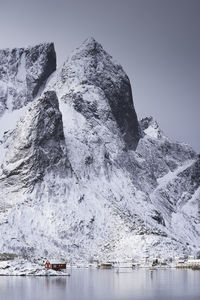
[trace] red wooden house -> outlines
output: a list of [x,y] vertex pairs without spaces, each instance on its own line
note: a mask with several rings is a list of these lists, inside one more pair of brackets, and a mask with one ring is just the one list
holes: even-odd
[[51,269],[56,270],[66,269],[66,263],[64,263],[56,261],[51,261],[47,260],[45,264],[45,268],[47,269]]

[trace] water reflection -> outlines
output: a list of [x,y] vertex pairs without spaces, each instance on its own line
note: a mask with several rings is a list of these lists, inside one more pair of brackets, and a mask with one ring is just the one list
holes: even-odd
[[71,277],[10,277],[0,277],[0,300],[7,300],[62,300],[66,299],[73,300],[156,300],[195,300],[200,299],[200,272],[189,270],[154,270],[152,271],[143,269],[135,270],[119,270],[119,274],[114,270],[71,269]]
[[66,282],[67,284],[66,278],[60,277],[49,277],[45,278],[45,286],[47,290],[48,288],[48,290],[52,288],[54,289],[55,287],[59,289],[65,289],[66,287]]

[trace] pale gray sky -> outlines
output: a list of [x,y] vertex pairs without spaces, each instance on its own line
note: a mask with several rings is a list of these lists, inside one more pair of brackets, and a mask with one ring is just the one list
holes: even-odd
[[0,0],[0,48],[32,45],[45,41],[54,41],[59,65],[63,62],[70,52],[89,36],[93,36],[115,58],[121,63],[131,80],[135,106],[139,118],[150,115],[155,117],[166,134],[177,140],[187,142],[200,152],[200,139],[199,126],[200,102],[200,0],[81,0]]

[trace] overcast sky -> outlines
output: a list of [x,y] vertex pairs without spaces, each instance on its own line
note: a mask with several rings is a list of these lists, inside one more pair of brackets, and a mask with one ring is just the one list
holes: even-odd
[[70,52],[88,37],[92,36],[103,45],[108,52],[122,64],[131,81],[135,107],[139,118],[150,115],[154,116],[167,135],[174,139],[188,143],[200,153],[200,135],[199,128],[200,104],[200,0],[85,0],[9,0],[0,0],[0,48],[32,45],[45,41],[54,41],[59,65],[64,61]]

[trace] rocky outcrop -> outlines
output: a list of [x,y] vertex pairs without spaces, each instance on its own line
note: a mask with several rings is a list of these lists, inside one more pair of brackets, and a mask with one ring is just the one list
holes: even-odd
[[53,43],[44,43],[33,47],[23,48],[6,49],[0,50],[0,116],[7,110],[11,111],[22,107],[28,103],[32,101],[39,91],[42,86],[50,75],[56,70],[56,56]]
[[48,167],[55,165],[63,158],[63,164],[67,162],[63,151],[65,146],[62,120],[62,116],[59,110],[58,101],[55,91],[50,91],[43,94],[39,99],[34,102],[23,117],[18,124],[16,129],[13,134],[13,138],[7,150],[4,162],[2,168],[2,175],[0,180],[5,182],[6,186],[12,186],[12,185],[24,187],[30,187],[43,178],[43,176]]
[[196,158],[198,156],[195,152],[190,146],[186,144],[173,141],[166,136],[156,121],[153,117],[146,117],[140,121],[140,124],[143,135],[143,139],[140,140],[138,147],[136,152],[144,158],[147,162],[146,168],[150,168],[153,172],[156,178],[160,177],[168,172],[173,171],[181,164],[188,160]]
[[72,99],[74,107],[77,111],[83,114],[89,121],[94,117],[98,122],[102,121],[105,125],[110,118],[115,121],[125,142],[127,149],[136,149],[139,140],[141,136],[136,113],[134,107],[130,82],[128,77],[120,65],[116,63],[113,59],[103,48],[103,47],[92,38],[88,38],[79,48],[76,49],[65,63],[59,72],[57,81],[59,81],[57,88],[62,90],[64,87],[65,93],[65,98]]

